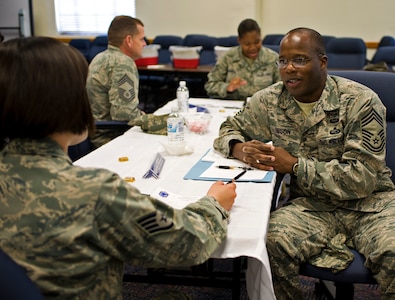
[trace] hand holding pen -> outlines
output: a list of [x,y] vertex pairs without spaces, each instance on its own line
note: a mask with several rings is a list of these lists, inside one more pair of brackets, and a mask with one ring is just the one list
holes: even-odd
[[220,181],[218,181],[213,184],[212,185],[207,193],[207,195],[208,195],[215,198],[218,203],[224,208],[227,210],[231,209],[234,203],[234,201],[236,197],[236,184],[233,183],[229,184],[225,184]]

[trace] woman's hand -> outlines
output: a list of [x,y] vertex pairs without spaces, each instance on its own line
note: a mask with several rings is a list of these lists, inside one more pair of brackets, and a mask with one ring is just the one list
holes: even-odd
[[246,81],[239,77],[235,77],[230,81],[228,87],[227,85],[227,90],[228,92],[232,92],[239,88],[239,87],[243,86],[247,84],[247,81]]
[[237,194],[236,193],[236,184],[234,183],[230,183],[226,184],[221,181],[216,181],[210,188],[207,193],[208,196],[210,196],[214,197],[221,206],[227,210],[230,210],[232,207]]

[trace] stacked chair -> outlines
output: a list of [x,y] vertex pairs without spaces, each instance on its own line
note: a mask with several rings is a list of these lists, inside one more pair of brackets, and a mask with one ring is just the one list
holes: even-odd
[[169,50],[169,47],[174,45],[179,46],[183,45],[183,38],[179,36],[173,35],[159,35],[154,38],[154,39],[152,43],[160,45],[161,47],[158,52],[158,63],[161,64],[167,64],[171,63],[171,54]]
[[202,49],[200,53],[200,58],[199,65],[214,65],[216,62],[216,58],[214,48],[217,44],[217,38],[206,35],[200,34],[189,34],[184,37],[184,40],[183,45],[188,47],[201,46],[202,46]]
[[238,41],[238,36],[234,35],[230,35],[232,36],[222,37],[217,38],[217,45],[219,46],[226,47],[230,47],[237,46],[239,44]]

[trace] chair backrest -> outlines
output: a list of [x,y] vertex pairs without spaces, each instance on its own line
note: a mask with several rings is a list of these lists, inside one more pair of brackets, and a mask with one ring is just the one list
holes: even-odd
[[327,35],[322,35],[323,40],[325,44],[326,49],[327,47],[327,45],[329,41],[335,38],[335,36]]
[[326,46],[326,50],[328,58],[328,69],[347,69],[362,70],[366,63],[367,50],[365,42],[360,38],[334,38],[329,40]]
[[238,36],[236,35],[231,35],[233,36],[221,37],[217,38],[217,44],[218,46],[229,47],[237,46],[239,44],[238,41]]
[[375,53],[372,58],[371,62],[373,63],[386,62],[386,63],[391,70],[394,65],[395,67],[395,46],[384,46],[377,48],[377,49]]
[[152,43],[154,44],[158,44],[162,47],[158,50],[158,63],[161,64],[166,64],[171,63],[171,54],[169,50],[169,47],[174,45],[179,46],[183,45],[183,38],[179,36],[173,35],[159,35],[154,38],[154,39]]
[[75,48],[81,52],[88,61],[89,59],[89,53],[91,45],[91,41],[88,39],[71,39],[69,43],[69,45]]
[[99,53],[107,49],[108,45],[108,39],[107,35],[101,35],[103,36],[98,36],[92,41],[91,46],[89,52],[89,62],[91,62],[94,57]]
[[278,45],[264,44],[263,46],[272,50],[278,53],[279,53],[280,46]]
[[31,280],[27,275],[25,270],[20,266],[5,253],[1,249],[0,252],[0,299],[15,300],[44,300],[44,298],[41,294],[38,288]]
[[392,36],[383,36],[380,40],[378,45],[378,49],[379,47],[390,46],[395,46],[395,38]]
[[266,35],[265,35],[262,41],[262,44],[267,45],[279,45],[281,41],[284,36],[284,34],[268,34]]
[[361,71],[350,71],[352,70],[336,71],[329,71],[329,74],[345,77],[358,82],[370,88],[377,93],[387,110],[386,120],[387,122],[387,139],[386,162],[388,167],[393,171],[392,179],[395,183],[395,151],[391,148],[395,146],[395,73],[387,72]]
[[202,50],[200,53],[200,57],[199,64],[202,65],[214,65],[216,62],[216,57],[215,53],[214,48],[217,44],[217,38],[206,35],[200,34],[189,34],[184,37],[184,41],[182,45],[190,47],[197,46],[202,46]]
[[[73,162],[86,155],[95,149],[89,137],[88,138],[81,142],[81,143],[74,145],[68,147],[68,154],[71,159]],[[132,127],[128,125],[128,121],[115,121],[111,120],[105,121],[107,120],[100,121],[96,120],[95,125],[97,129],[110,129],[126,131]]]

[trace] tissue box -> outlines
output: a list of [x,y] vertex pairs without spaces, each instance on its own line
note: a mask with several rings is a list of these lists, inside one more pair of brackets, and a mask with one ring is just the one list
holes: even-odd
[[136,65],[139,66],[143,66],[154,65],[158,64],[158,51],[161,47],[161,46],[156,44],[152,44],[144,47],[142,53],[142,57],[136,60],[135,61]]
[[200,54],[200,52],[202,48],[201,46],[192,47],[174,46],[170,46],[169,49],[172,55],[173,66],[176,68],[197,68],[199,64]]

